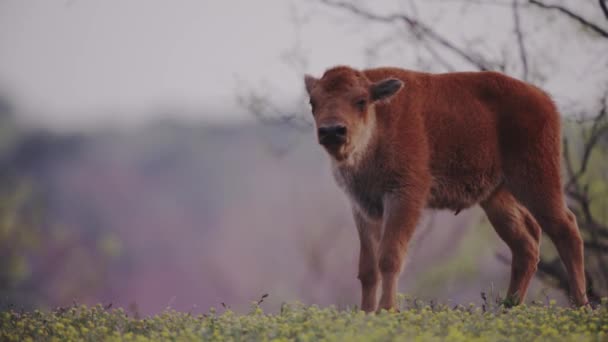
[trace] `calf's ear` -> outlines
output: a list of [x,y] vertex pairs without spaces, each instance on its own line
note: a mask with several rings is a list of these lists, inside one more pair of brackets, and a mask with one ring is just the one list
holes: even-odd
[[384,100],[388,99],[399,91],[404,85],[402,81],[398,79],[394,78],[389,78],[373,83],[370,87],[370,93],[372,101],[377,101]]
[[304,77],[305,84],[307,93],[310,95],[310,94],[312,90],[316,84],[318,80],[318,79],[310,75],[306,74]]

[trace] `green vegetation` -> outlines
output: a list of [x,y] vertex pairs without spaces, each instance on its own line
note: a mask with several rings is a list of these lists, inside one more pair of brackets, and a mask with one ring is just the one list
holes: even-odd
[[608,300],[605,299],[597,309],[584,308],[576,309],[559,307],[554,304],[523,306],[507,309],[501,306],[490,307],[486,305],[450,308],[444,305],[427,305],[414,301],[400,312],[382,312],[378,314],[367,315],[357,310],[342,310],[297,304],[283,305],[279,313],[265,314],[255,301],[249,314],[241,315],[228,310],[220,314],[213,309],[207,314],[196,315],[171,311],[143,319],[127,315],[123,309],[108,310],[100,305],[94,307],[78,306],[60,309],[47,313],[38,311],[22,313],[13,310],[0,313],[0,341],[63,341],[73,340],[96,341],[140,341],[155,340],[194,341],[202,340],[209,341],[242,340],[251,341],[315,341],[319,340],[340,341],[401,340],[499,341],[517,340],[522,341],[539,340],[562,341],[606,341],[608,337]]

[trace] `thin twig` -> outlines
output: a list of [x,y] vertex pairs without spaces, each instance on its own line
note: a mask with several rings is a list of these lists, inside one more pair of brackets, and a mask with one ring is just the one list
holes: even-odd
[[[586,171],[590,158],[591,154],[599,142],[601,137],[608,133],[608,124],[605,123],[605,119],[608,114],[608,110],[606,102],[608,98],[608,92],[601,98],[601,108],[599,113],[593,120],[590,136],[585,143],[580,167],[578,171],[574,172],[571,161],[568,154],[568,146],[566,145],[564,149],[564,155],[566,158],[566,165],[570,174],[570,178],[566,186],[567,189],[575,184]],[[567,139],[563,142],[567,143]]]
[[[584,18],[580,15],[575,13],[569,9],[559,5],[547,4],[537,0],[529,0],[529,3],[543,9],[550,9],[558,11],[570,18],[578,22],[588,28],[594,31],[604,38],[608,38],[608,31],[595,24]],[[604,6],[606,5],[600,0],[600,3]]]
[[508,0],[503,1],[495,0],[433,0],[436,2],[463,2],[476,4],[481,5],[493,6],[506,7],[510,7],[511,5],[508,1]]
[[363,9],[350,3],[328,0],[320,0],[320,2],[331,7],[343,9],[361,17],[371,21],[389,23],[402,21],[405,24],[416,34],[420,34],[449,50],[460,57],[479,70],[490,70],[493,68],[488,63],[478,56],[475,56],[467,52],[462,48],[453,43],[443,36],[435,31],[428,25],[409,16],[404,14],[381,15],[370,12]]
[[[440,64],[444,67],[445,71],[450,72],[457,71],[435,48],[429,41],[423,38],[421,34],[418,34],[419,40],[423,46],[432,57]],[[411,10],[416,21],[420,21],[418,12],[416,4],[414,0],[410,0]]]
[[521,28],[521,22],[519,12],[519,0],[512,0],[512,8],[513,14],[515,35],[516,35],[522,67],[522,79],[528,81],[528,65],[526,49],[525,47],[523,34]]
[[589,291],[590,298],[596,295],[595,290],[592,285],[593,281],[608,280],[608,265],[605,258],[606,250],[608,250],[608,245],[601,240],[608,237],[608,226],[597,221],[591,211],[591,205],[592,199],[589,193],[589,188],[588,184],[582,184],[582,176],[586,173],[592,152],[596,149],[601,137],[608,133],[608,124],[606,124],[608,92],[601,98],[601,105],[599,113],[594,117],[590,128],[588,137],[585,139],[583,147],[583,155],[576,171],[570,155],[570,148],[567,139],[564,139],[564,149],[563,153],[566,169],[569,179],[566,185],[566,192],[570,199],[575,203],[576,207],[572,209],[577,216],[580,229],[588,234],[584,243],[587,250],[593,253],[597,261],[599,269],[598,273],[594,274],[595,279],[591,279],[591,274],[587,275],[589,286]]
[[608,18],[608,6],[605,0],[599,0],[599,3],[600,7],[606,18],[607,20]]

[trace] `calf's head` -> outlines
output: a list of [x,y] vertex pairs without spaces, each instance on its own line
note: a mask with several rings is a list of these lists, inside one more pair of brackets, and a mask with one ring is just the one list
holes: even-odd
[[310,98],[310,104],[317,131],[318,141],[332,157],[339,161],[347,159],[351,154],[367,145],[374,135],[376,127],[376,120],[374,108],[375,104],[380,101],[387,101],[402,88],[404,82],[395,78],[387,78],[373,83],[361,72],[348,67],[336,67],[326,71],[323,76],[319,79],[309,75],[305,75],[305,85]]

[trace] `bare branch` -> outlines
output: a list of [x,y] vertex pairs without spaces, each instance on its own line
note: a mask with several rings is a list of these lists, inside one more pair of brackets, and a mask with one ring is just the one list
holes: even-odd
[[[574,168],[572,160],[570,156],[570,148],[569,141],[566,136],[563,139],[563,158],[565,163],[566,169],[567,174],[570,179],[567,184],[569,184],[575,174]],[[566,185],[566,190],[568,187],[568,185]]]
[[[529,3],[543,9],[550,9],[558,11],[570,18],[578,22],[584,26],[592,30],[604,38],[608,38],[608,31],[595,24],[584,18],[580,15],[573,12],[569,9],[559,5],[549,5],[537,0],[529,0]],[[600,3],[604,6],[606,5],[600,0]]]
[[[608,124],[606,120],[608,110],[607,107],[608,93],[605,93],[601,100],[601,105],[599,113],[593,119],[591,126],[588,130],[589,134],[582,134],[585,138],[583,146],[583,151],[580,163],[576,171],[571,158],[568,139],[564,138],[564,148],[563,155],[566,169],[569,179],[566,185],[566,193],[573,202],[574,206],[572,209],[578,219],[579,226],[580,230],[586,233],[584,244],[586,249],[590,253],[589,257],[594,256],[599,269],[593,273],[594,279],[591,278],[591,273],[587,275],[587,279],[590,285],[589,292],[590,298],[598,293],[591,294],[596,291],[591,284],[594,280],[602,289],[602,285],[601,279],[608,280],[608,265],[606,261],[605,254],[608,249],[608,245],[604,239],[608,239],[608,226],[598,221],[591,211],[592,198],[589,193],[589,185],[582,182],[582,177],[587,171],[592,152],[595,150],[601,138],[608,133]],[[538,268],[543,272],[543,269]]]
[[251,112],[252,115],[260,122],[269,125],[283,125],[294,128],[300,131],[307,131],[311,129],[312,123],[306,120],[304,115],[302,115],[294,111],[285,111],[277,107],[276,104],[269,100],[267,96],[261,95],[252,91],[246,94],[237,95],[237,102],[242,106]]
[[527,55],[525,47],[523,34],[521,29],[521,25],[519,11],[519,0],[512,0],[512,8],[513,14],[515,35],[516,35],[522,67],[522,79],[528,81],[528,66]]
[[[424,47],[429,53],[438,63],[444,67],[445,71],[449,72],[453,72],[457,70],[435,49],[435,48],[430,42],[424,39],[421,34],[417,34],[418,40],[422,43]],[[416,5],[414,1],[415,0],[411,0],[410,3],[413,15],[415,20],[419,21],[418,17],[419,17]]]
[[608,244],[599,242],[600,241],[586,241],[584,244],[585,248],[592,250],[597,250],[600,252],[607,251],[608,249]]
[[328,0],[320,0],[320,2],[331,7],[342,9],[368,20],[376,22],[390,23],[402,21],[411,30],[416,34],[423,36],[440,45],[457,55],[479,70],[492,70],[491,65],[478,56],[475,56],[453,43],[443,36],[435,31],[428,25],[407,15],[403,14],[381,15],[370,12],[363,9],[350,3]]
[[591,212],[591,201],[588,195],[579,191],[578,189],[567,190],[567,195],[576,202],[579,208],[572,208],[577,214],[576,216],[581,219],[582,219],[579,225],[594,234],[601,237],[608,238],[608,226],[602,224],[596,221]]
[[509,7],[512,5],[506,0],[502,1],[498,0],[434,0],[437,2],[465,2],[474,4],[492,6],[505,7]]
[[607,20],[608,18],[608,6],[605,0],[599,0],[599,4],[606,18]]
[[581,164],[578,171],[574,172],[572,164],[569,155],[567,143],[565,139],[564,157],[566,158],[566,165],[570,178],[566,186],[567,190],[577,183],[581,176],[586,172],[591,154],[596,146],[599,142],[601,137],[608,133],[608,124],[605,123],[604,120],[608,114],[608,110],[606,102],[608,98],[608,93],[605,93],[601,100],[601,108],[599,114],[593,119],[593,123],[591,129],[591,134],[585,143]]
[[429,42],[425,41],[423,41],[424,46],[426,49],[435,60],[444,67],[447,72],[453,72],[457,70],[439,54],[436,50]]

